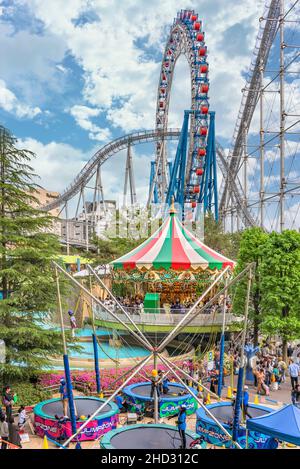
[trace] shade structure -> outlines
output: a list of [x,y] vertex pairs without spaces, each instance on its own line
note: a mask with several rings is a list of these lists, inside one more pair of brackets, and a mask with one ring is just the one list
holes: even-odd
[[170,211],[170,213],[160,228],[147,240],[132,251],[116,260],[111,262],[114,270],[124,270],[128,271],[136,269],[141,270],[155,270],[196,271],[194,272],[208,269],[213,270],[221,270],[228,266],[234,268],[234,262],[205,245],[183,226],[174,212]]
[[300,446],[300,409],[291,404],[267,415],[247,420],[247,428],[250,430],[256,431],[266,435],[269,435],[280,440]]

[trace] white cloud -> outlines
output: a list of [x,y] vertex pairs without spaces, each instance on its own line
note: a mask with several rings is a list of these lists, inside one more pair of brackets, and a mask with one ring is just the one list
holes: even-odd
[[0,79],[0,107],[6,111],[10,113],[14,114],[19,118],[33,118],[42,112],[39,107],[32,107],[20,102],[13,92],[7,88],[6,83]]
[[91,108],[86,106],[80,105],[74,105],[69,111],[74,118],[76,122],[79,126],[85,130],[89,131],[89,137],[93,140],[101,141],[104,142],[108,140],[111,135],[109,128],[102,128],[95,124],[91,122],[92,117],[97,117],[101,113],[101,109]]
[[35,172],[40,178],[37,182],[47,189],[57,191],[63,191],[72,180],[75,174],[77,174],[91,155],[85,153],[80,150],[75,148],[70,145],[53,141],[47,144],[45,144],[33,138],[27,138],[18,140],[18,146],[29,150],[36,154],[36,158],[33,158],[30,165],[34,168]]
[[[84,71],[84,85],[82,99],[78,101],[78,106],[87,104],[107,110],[107,118],[113,127],[119,127],[126,132],[139,128],[152,128],[155,124],[155,103],[161,58],[169,28],[179,8],[177,0],[167,0],[163,2],[156,0],[151,2],[131,0],[124,2],[95,0],[91,3],[86,0],[67,2],[60,0],[45,2],[41,0],[19,0],[20,3],[30,6],[34,15],[44,22],[46,33],[61,38]],[[217,112],[217,134],[230,139],[241,97],[240,90],[243,86],[244,80],[241,73],[249,65],[250,53],[255,41],[258,19],[263,9],[263,0],[254,3],[250,0],[246,0],[239,5],[233,0],[217,0],[210,4],[204,0],[186,2],[185,8],[194,8],[203,17],[209,53],[211,88],[211,105]],[[190,100],[189,77],[186,69],[183,73],[177,73],[177,87],[182,92],[172,94],[173,112],[169,120],[176,125],[181,124],[183,112],[182,103]],[[241,50],[238,54],[239,43],[235,48],[236,56],[228,45],[234,43],[234,29],[227,42],[221,42],[226,31],[242,23],[246,25],[244,34],[241,38]],[[82,12],[92,10],[98,19],[78,26],[76,22]]]

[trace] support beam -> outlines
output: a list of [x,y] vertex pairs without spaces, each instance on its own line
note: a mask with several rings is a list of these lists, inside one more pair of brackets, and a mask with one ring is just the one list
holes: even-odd
[[[173,339],[180,331],[185,326],[188,319],[190,317],[197,307],[214,287],[224,276],[228,271],[229,270],[229,266],[224,269],[225,270],[220,273],[212,283],[205,291],[196,302],[189,311],[190,312],[186,313],[182,319],[162,342],[159,346],[158,348],[158,352],[161,352]],[[193,318],[197,316],[199,312],[193,316]]]
[[[205,412],[228,437],[232,440],[232,436],[218,420],[201,401],[198,397],[186,384],[178,375],[176,371],[174,371],[164,358],[160,355],[159,357],[163,364],[168,367],[168,368],[176,377],[181,384],[186,388],[188,392],[197,402],[200,406]],[[235,441],[232,441],[236,448],[241,449],[242,449],[240,445]]]
[[105,290],[120,309],[130,322],[135,328],[141,336],[146,343],[147,343],[149,347],[153,347],[152,346],[149,341],[140,330],[127,312],[124,307],[115,297],[105,284],[98,275],[92,267],[88,264],[87,266],[88,270],[92,273],[101,286]]
[[116,391],[114,391],[112,395],[102,404],[99,407],[78,429],[74,434],[69,437],[67,441],[63,444],[64,447],[68,446],[71,441],[73,441],[88,424],[91,421],[97,416],[108,403],[112,401],[115,397],[130,381],[150,360],[153,356],[152,354],[143,360],[142,360],[139,366],[125,381]]
[[58,269],[61,272],[79,288],[85,292],[91,299],[108,313],[118,322],[124,326],[128,332],[129,332],[148,350],[152,352],[153,348],[149,346],[147,342],[145,342],[143,338],[134,331],[123,321],[114,313],[108,308],[97,298],[85,287],[79,282],[74,278],[58,264],[54,261],[52,261],[52,265]]
[[284,193],[286,184],[285,179],[285,75],[284,52],[285,45],[284,42],[284,0],[280,0],[280,18],[279,22],[280,40],[280,199],[279,204],[280,226],[280,232],[284,231],[285,225],[285,195]]

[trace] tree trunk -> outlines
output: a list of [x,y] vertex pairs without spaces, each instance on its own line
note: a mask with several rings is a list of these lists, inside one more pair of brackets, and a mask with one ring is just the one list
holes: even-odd
[[283,356],[283,360],[287,363],[288,363],[287,350],[287,346],[288,344],[287,339],[283,338],[282,341],[282,346]]

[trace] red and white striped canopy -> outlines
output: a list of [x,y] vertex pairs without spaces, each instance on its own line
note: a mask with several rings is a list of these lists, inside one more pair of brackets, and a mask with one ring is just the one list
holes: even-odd
[[135,269],[142,270],[164,270],[189,271],[187,270],[198,271],[208,269],[215,270],[213,269],[221,270],[227,266],[234,267],[234,262],[213,250],[200,241],[190,232],[185,228],[174,213],[170,210],[170,214],[159,229],[148,239],[135,249],[111,263],[114,270],[131,270]]

